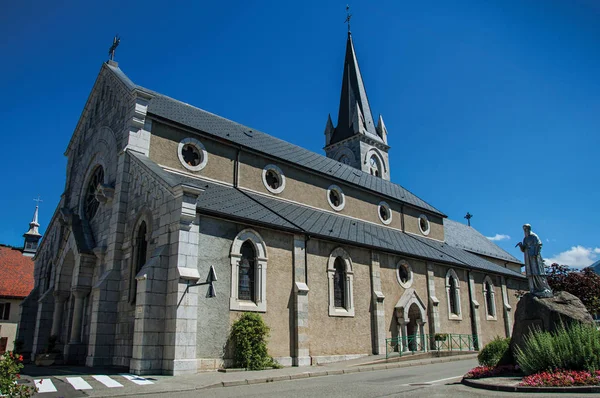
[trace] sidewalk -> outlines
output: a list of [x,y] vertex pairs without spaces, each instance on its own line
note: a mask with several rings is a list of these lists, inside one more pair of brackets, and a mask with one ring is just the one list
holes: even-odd
[[[142,385],[125,385],[126,388],[95,388],[85,391],[85,395],[91,397],[108,397],[135,396],[144,394],[186,391],[251,384],[274,382],[312,377],[318,377],[389,369],[465,360],[476,358],[477,354],[464,354],[460,355],[438,358],[423,358],[390,362],[386,362],[385,355],[367,356],[352,360],[307,367],[291,367],[258,371],[234,371],[220,372],[216,371],[180,376],[145,376],[139,379],[151,381]],[[37,368],[28,366],[22,374],[37,378],[51,375],[58,382],[65,381],[67,376],[82,375],[118,375],[122,373],[113,369],[99,369],[80,367]],[[43,397],[47,394],[39,394]]]

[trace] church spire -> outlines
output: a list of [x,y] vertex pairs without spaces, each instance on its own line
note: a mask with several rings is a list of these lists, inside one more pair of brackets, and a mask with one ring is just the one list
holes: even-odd
[[367,96],[366,91],[360,71],[353,43],[351,31],[348,31],[342,85],[338,118],[338,122],[331,140],[331,144],[341,141],[358,133],[367,134],[378,137]]
[[[38,221],[39,203],[35,208],[34,214],[32,220],[29,224],[29,229],[23,236],[25,239],[23,253],[26,256],[34,256],[37,250],[38,245],[41,235],[38,230],[40,225]],[[38,203],[41,200],[37,199]]]

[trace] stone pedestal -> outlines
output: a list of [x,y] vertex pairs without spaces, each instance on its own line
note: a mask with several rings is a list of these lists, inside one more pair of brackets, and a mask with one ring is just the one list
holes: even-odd
[[554,332],[562,322],[565,326],[573,322],[587,323],[592,324],[593,319],[581,301],[575,296],[566,292],[559,292],[550,298],[540,298],[530,293],[525,294],[517,304],[511,342],[511,350],[514,354],[516,346],[522,347],[524,343],[524,339],[533,329],[538,328],[544,331]]

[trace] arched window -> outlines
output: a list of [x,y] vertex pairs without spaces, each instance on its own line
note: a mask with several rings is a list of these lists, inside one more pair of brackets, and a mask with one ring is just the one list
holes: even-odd
[[496,319],[496,314],[495,297],[494,286],[490,277],[486,276],[484,280],[483,287],[483,291],[485,302],[487,319]]
[[145,221],[142,221],[137,229],[133,244],[134,253],[130,278],[130,289],[129,300],[133,305],[136,302],[137,286],[136,276],[146,263],[147,259],[148,241],[148,236],[147,225]]
[[92,174],[87,187],[84,200],[84,213],[86,220],[91,221],[95,215],[97,211],[99,206],[99,202],[96,197],[96,192],[98,185],[103,183],[104,179],[104,172],[102,166],[98,166]]
[[449,319],[462,319],[461,311],[460,292],[460,285],[458,277],[456,273],[453,269],[449,269],[446,275],[446,289],[448,305],[448,311]]
[[238,274],[238,300],[244,300],[255,301],[255,257],[256,259],[255,251],[251,242],[246,240],[242,245],[241,250],[241,256]]
[[353,278],[352,263],[349,255],[343,248],[337,248],[330,254],[327,267],[329,286],[329,316],[354,316],[353,283]]
[[338,308],[342,308],[346,309],[345,290],[345,265],[343,259],[340,257],[336,257],[334,265],[335,270],[334,273],[334,306]]
[[230,255],[231,265],[231,285],[230,310],[245,311],[266,312],[266,287],[267,265],[267,256],[266,245],[260,235],[255,231],[251,229],[245,229],[236,236],[233,241]]
[[381,177],[382,173],[381,166],[379,160],[376,156],[377,155],[372,155],[369,160],[369,166],[370,174],[375,176],[377,177]]

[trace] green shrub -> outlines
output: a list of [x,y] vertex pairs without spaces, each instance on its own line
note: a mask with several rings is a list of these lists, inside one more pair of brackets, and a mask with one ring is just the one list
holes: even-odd
[[517,363],[524,373],[528,375],[544,371],[554,371],[559,369],[568,370],[584,370],[592,372],[600,369],[600,334],[594,325],[576,323],[572,323],[566,327],[562,325],[553,333],[545,332],[538,329],[526,336],[524,346],[516,348],[515,353]]
[[436,333],[434,336],[434,340],[437,341],[446,341],[448,337],[448,334],[446,333]]
[[255,313],[244,313],[232,326],[230,337],[234,345],[235,357],[235,366],[251,370],[259,370],[271,367],[280,367],[268,353],[266,340],[269,334],[269,328],[264,322],[260,315]]
[[509,349],[510,343],[510,338],[502,338],[498,336],[489,343],[482,349],[478,355],[479,364],[483,366],[494,367],[498,364],[500,360],[506,353]]

